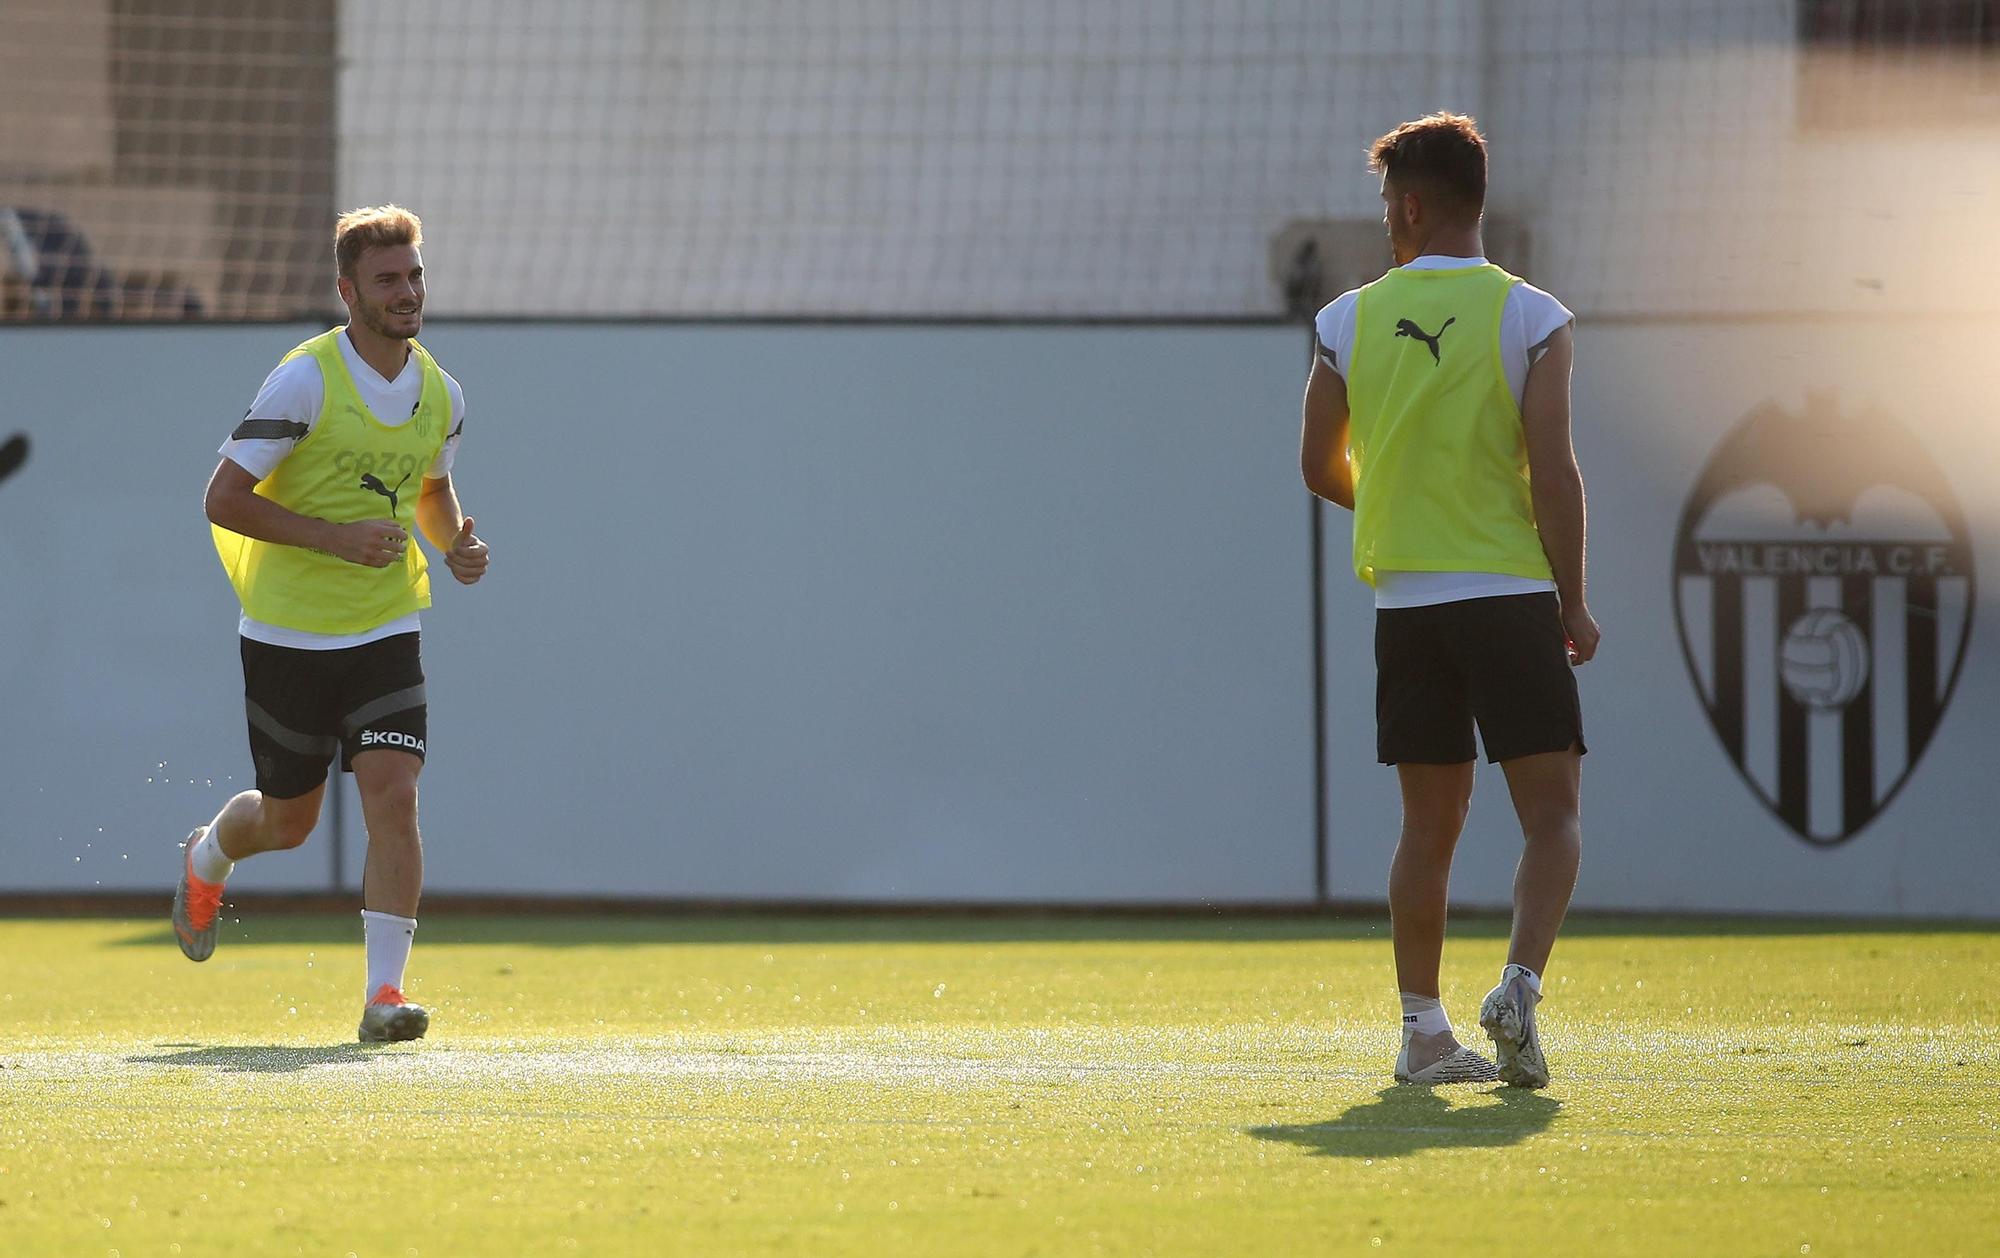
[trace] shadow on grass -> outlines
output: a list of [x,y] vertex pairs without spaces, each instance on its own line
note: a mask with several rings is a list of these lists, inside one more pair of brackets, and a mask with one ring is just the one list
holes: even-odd
[[1265,1126],[1246,1129],[1254,1138],[1302,1146],[1314,1156],[1392,1158],[1426,1149],[1497,1147],[1514,1144],[1549,1128],[1560,1115],[1561,1101],[1543,1094],[1505,1086],[1474,1094],[1458,1090],[1456,1095],[1494,1098],[1499,1104],[1459,1105],[1446,1090],[1394,1084],[1377,1093],[1377,1100],[1355,1105],[1338,1117],[1314,1124]]
[[[548,946],[792,944],[1161,942],[1220,943],[1380,940],[1387,951],[1387,916],[1374,913],[1274,915],[1193,910],[1155,915],[1011,912],[857,913],[713,912],[664,907],[655,913],[512,912],[487,915],[440,906],[422,919],[426,944],[500,944]],[[1786,918],[1686,918],[1576,914],[1565,923],[1564,937],[1755,937],[1994,932],[1993,924]],[[362,927],[355,914],[291,911],[252,903],[226,911],[219,946],[360,944]],[[1452,917],[1452,940],[1505,940],[1510,929],[1505,915],[1458,911]],[[174,936],[164,922],[117,940],[112,946],[173,948]]]
[[374,1056],[370,1048],[356,1042],[329,1046],[205,1046],[172,1053],[128,1056],[123,1060],[133,1064],[166,1065],[208,1069],[218,1073],[296,1073],[315,1066],[364,1064]]

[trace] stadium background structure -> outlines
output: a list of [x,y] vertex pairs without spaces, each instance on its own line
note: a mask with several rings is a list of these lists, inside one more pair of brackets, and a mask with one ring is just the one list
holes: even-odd
[[[493,0],[475,7],[324,0],[9,0],[0,6],[0,320],[0,459],[0,608],[1,918],[0,1236],[21,1252],[560,1252],[658,1252],[666,1236],[714,1253],[1461,1252],[1522,1235],[1544,1254],[1985,1252],[2000,1229],[1996,946],[1992,918],[2000,808],[2000,436],[1989,377],[2000,254],[1965,247],[2000,223],[2000,121],[1990,0],[1096,0],[943,7],[909,0]],[[1305,310],[1383,262],[1361,145],[1385,126],[1442,104],[1479,113],[1500,153],[1491,249],[1580,311],[1579,448],[1593,491],[1593,604],[1611,636],[1584,681],[1592,729],[1581,906],[1712,907],[1754,917],[1575,916],[1543,1016],[1562,1074],[1550,1093],[1385,1087],[1395,1030],[1378,896],[1395,818],[1393,778],[1368,764],[1367,600],[1344,573],[1340,525],[1314,533],[1294,459]],[[416,984],[440,1018],[426,1043],[374,1052],[348,1041],[359,966],[352,843],[326,892],[333,845],[238,872],[217,960],[183,962],[163,917],[178,839],[243,767],[231,607],[195,508],[216,444],[274,358],[334,315],[324,242],[337,209],[394,198],[422,208],[433,232],[433,345],[474,399],[462,481],[501,566],[426,622],[436,703],[428,809],[432,877]],[[1668,555],[1703,469],[1749,415],[1854,417],[1895,438],[1963,503],[1979,589],[1936,623],[1969,623],[1956,695],[1895,804],[1844,843],[1806,845],[1753,798],[1780,756],[1751,736],[1736,766],[1702,712],[1720,655],[1667,608],[1718,606]],[[1457,871],[1458,906],[1503,904],[1515,839],[1489,773]],[[1443,994],[1467,1010],[1503,959],[1502,917],[1457,912]],[[1323,912],[1311,904],[1314,800],[1331,811]],[[1730,661],[1775,703],[1777,641]],[[577,536],[660,538],[646,570]],[[1326,747],[1312,745],[1313,653],[1326,659]],[[1911,617],[1855,617],[1886,659]],[[658,911],[698,898],[758,902],[757,915]]]
[[1347,286],[1379,266],[1378,202],[1359,155],[1385,125],[1444,105],[1479,116],[1496,146],[1489,245],[1497,260],[1533,275],[1586,319],[1996,314],[1995,263],[1959,248],[1953,228],[2000,202],[1998,20],[1988,0],[1447,0],[1391,7],[1360,0],[1161,4],[1043,0],[986,8],[881,0],[648,3],[536,0],[412,8],[379,0],[14,0],[0,16],[0,204],[28,212],[36,251],[47,255],[41,279],[11,275],[6,306],[16,317],[292,319],[337,311],[323,273],[324,237],[337,208],[395,199],[418,207],[432,228],[437,316],[1133,316],[1205,319],[1286,314],[1286,293]]
[[[628,892],[701,898],[1292,902],[1375,895],[1390,794],[1355,737],[1366,607],[1341,570],[1344,536],[1311,523],[1291,465],[1305,310],[1383,264],[1365,141],[1388,123],[1442,104],[1478,113],[1496,144],[1491,253],[1558,293],[1582,315],[1579,442],[1594,494],[1594,579],[1625,645],[1587,678],[1595,721],[1646,732],[1646,758],[1593,741],[1622,818],[1587,864],[1582,903],[1608,907],[1964,913],[1993,854],[1970,820],[2000,808],[1978,759],[1999,705],[1989,570],[1940,738],[1893,811],[1838,851],[1810,852],[1769,824],[1707,732],[1668,617],[1664,548],[1692,477],[1720,435],[1755,405],[1885,407],[1955,482],[1988,569],[2000,553],[1991,411],[1974,365],[2000,289],[2000,259],[1959,248],[1963,228],[2000,219],[1989,4],[1447,0],[1431,5],[1032,3],[985,14],[885,0],[806,4],[497,3],[482,10],[190,0],[21,0],[0,13],[0,307],[0,366],[36,457],[0,491],[1,677],[22,706],[59,714],[61,740],[14,729],[4,748],[46,791],[0,806],[21,887],[68,891],[153,885],[123,857],[202,780],[236,767],[224,610],[196,529],[126,538],[118,512],[75,513],[75,486],[161,522],[181,517],[223,423],[276,355],[329,318],[325,228],[341,205],[400,198],[431,228],[432,343],[494,415],[466,465],[501,522],[534,518],[589,472],[508,430],[534,414],[605,416],[624,494],[656,505],[614,525],[692,540],[656,574],[667,588],[581,662],[524,585],[489,599],[506,631],[482,642],[473,602],[446,604],[426,627],[472,677],[515,673],[538,700],[610,714],[584,750],[561,728],[509,741],[569,788],[654,780],[684,804],[666,840],[686,864],[633,888],[635,813],[594,811],[572,894]],[[482,778],[501,802],[447,801],[467,837],[549,827],[547,791]],[[521,853],[439,842],[438,886],[503,894],[528,884]],[[593,558],[515,549],[518,580],[581,600],[616,586]],[[1461,897],[1502,903],[1511,836],[1471,833]],[[461,690],[461,755],[519,708]],[[120,545],[121,598],[72,574]],[[516,368],[550,348],[585,378],[522,380]],[[299,860],[269,886],[324,886],[326,862]],[[645,693],[675,696],[671,717],[627,707]],[[664,628],[682,657],[648,655]]]

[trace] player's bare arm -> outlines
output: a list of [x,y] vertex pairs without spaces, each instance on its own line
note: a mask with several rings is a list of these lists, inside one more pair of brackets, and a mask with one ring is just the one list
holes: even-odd
[[1590,661],[1597,648],[1601,632],[1588,610],[1585,595],[1585,499],[1582,478],[1574,455],[1571,432],[1571,380],[1574,352],[1572,327],[1565,326],[1548,338],[1545,351],[1531,365],[1523,390],[1521,409],[1536,525],[1557,586],[1563,626],[1572,644],[1576,664]]
[[451,476],[437,478],[425,477],[417,507],[417,522],[424,535],[442,554],[454,576],[461,584],[474,584],[483,577],[490,561],[488,546],[473,533],[474,521],[462,514]]
[[1303,408],[1303,427],[1301,443],[1301,469],[1307,487],[1317,495],[1351,511],[1354,504],[1352,476],[1347,454],[1350,417],[1345,380],[1316,356],[1308,379]]
[[212,476],[205,494],[205,511],[210,523],[257,540],[325,552],[345,561],[379,569],[401,560],[409,540],[403,529],[391,519],[374,519],[342,524],[297,513],[255,492],[259,479],[231,459],[223,458]]

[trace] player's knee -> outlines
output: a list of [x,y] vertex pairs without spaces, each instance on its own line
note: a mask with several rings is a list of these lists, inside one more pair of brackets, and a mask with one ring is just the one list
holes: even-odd
[[1460,834],[1458,830],[1447,828],[1428,830],[1412,827],[1406,824],[1402,830],[1393,863],[1445,870],[1449,868]]
[[1454,845],[1462,832],[1469,813],[1468,802],[1435,801],[1417,809],[1406,805],[1402,823],[1402,834],[1405,842],[1423,846]]
[[1525,840],[1532,845],[1550,844],[1575,845],[1580,843],[1580,818],[1576,808],[1556,804],[1521,810],[1520,821]]
[[262,829],[266,798],[261,790],[249,789],[237,794],[228,800],[222,810],[222,820],[231,827],[246,825]]
[[273,816],[267,814],[265,830],[271,848],[283,850],[295,849],[305,844],[316,826],[317,816],[304,814],[301,810],[289,810]]
[[415,775],[398,773],[373,776],[358,785],[365,808],[372,814],[414,815],[417,804],[417,781]]
[[244,810],[257,835],[256,848],[261,851],[294,849],[304,844],[316,826],[319,812],[319,796],[314,794],[291,798],[275,798],[255,790],[243,792],[231,801],[230,807]]

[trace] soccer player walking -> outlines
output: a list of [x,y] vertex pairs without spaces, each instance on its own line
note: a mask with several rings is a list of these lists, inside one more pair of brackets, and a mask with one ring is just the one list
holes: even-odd
[[[1304,402],[1301,470],[1311,491],[1354,512],[1353,568],[1376,597],[1377,758],[1398,768],[1403,819],[1388,886],[1404,1034],[1394,1076],[1412,1083],[1486,1082],[1545,1087],[1550,1077],[1535,1019],[1546,965],[1574,887],[1580,858],[1581,712],[1572,667],[1593,658],[1600,633],[1585,603],[1583,486],[1570,441],[1571,313],[1552,297],[1485,260],[1481,232],[1488,154],[1474,119],[1441,112],[1400,126],[1373,143],[1369,168],[1378,172],[1396,268],[1327,305],[1316,317],[1317,351]],[[1504,771],[1524,837],[1507,963],[1479,1016],[1497,1051],[1497,1065],[1458,1043],[1438,995],[1451,860],[1469,807],[1475,767],[1474,724],[1489,760]]]
[[240,627],[248,732],[257,788],[236,795],[188,839],[171,919],[182,950],[191,960],[206,960],[215,948],[221,894],[236,861],[302,844],[316,825],[332,756],[355,775],[368,836],[363,912],[367,978],[360,1041],[411,1040],[426,1033],[429,1013],[402,995],[422,881],[416,786],[426,752],[427,709],[419,646],[419,611],[431,603],[426,561],[410,535],[420,529],[461,584],[475,584],[488,568],[488,550],[461,511],[450,473],[463,426],[463,391],[416,341],[425,295],[417,216],[393,205],[351,211],[338,219],[335,238],[338,290],[351,315],[348,324],[298,345],[269,375],[244,418],[224,443],[204,504],[217,549],[243,607]]

